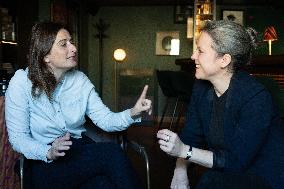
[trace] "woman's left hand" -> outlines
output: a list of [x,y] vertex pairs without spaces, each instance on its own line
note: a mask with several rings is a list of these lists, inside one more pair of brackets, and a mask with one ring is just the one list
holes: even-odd
[[157,138],[159,139],[158,143],[160,144],[160,149],[172,156],[184,158],[186,157],[186,154],[189,148],[190,147],[186,145],[182,142],[177,134],[167,129],[162,129],[164,130],[159,130],[157,134]]
[[146,85],[143,90],[141,95],[137,101],[135,105],[131,110],[131,117],[139,116],[142,112],[148,112],[149,115],[151,115],[152,111],[152,101],[148,99],[146,99],[147,89],[148,91],[148,85]]

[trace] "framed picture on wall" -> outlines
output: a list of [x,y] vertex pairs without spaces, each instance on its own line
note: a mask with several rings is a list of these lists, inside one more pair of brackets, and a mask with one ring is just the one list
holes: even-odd
[[223,10],[222,12],[222,16],[223,20],[229,20],[233,21],[242,25],[244,24],[244,11],[242,10]]
[[179,55],[179,31],[162,31],[156,33],[156,55]]

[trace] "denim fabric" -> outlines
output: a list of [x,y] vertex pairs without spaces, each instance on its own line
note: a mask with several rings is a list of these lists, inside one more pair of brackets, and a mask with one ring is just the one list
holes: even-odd
[[28,77],[28,70],[18,70],[10,81],[6,95],[5,113],[7,126],[9,135],[9,140],[14,150],[23,154],[29,159],[47,161],[46,155],[51,146],[46,144],[53,142],[57,138],[69,132],[73,138],[80,138],[82,132],[87,131],[83,126],[86,114],[97,126],[106,131],[119,131],[127,129],[132,123],[142,120],[139,118],[134,120],[131,118],[129,109],[121,112],[114,113],[107,107],[103,103],[101,99],[96,92],[94,86],[84,73],[76,70],[73,70],[66,73],[58,85],[53,93],[53,99],[50,101],[44,92],[38,98],[34,98],[31,93],[32,88],[32,84]]

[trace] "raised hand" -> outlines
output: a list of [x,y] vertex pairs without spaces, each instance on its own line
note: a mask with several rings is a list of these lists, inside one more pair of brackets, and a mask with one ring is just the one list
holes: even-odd
[[72,141],[70,141],[70,133],[68,132],[63,136],[58,138],[52,143],[52,147],[49,150],[47,154],[47,158],[50,160],[55,160],[59,158],[60,157],[65,156],[65,151],[69,150],[71,145],[72,145]]
[[149,115],[151,115],[152,111],[152,101],[148,99],[146,99],[147,89],[148,91],[148,85],[145,85],[145,86],[140,96],[135,105],[131,110],[131,117],[134,117],[139,115],[143,112],[148,112]]

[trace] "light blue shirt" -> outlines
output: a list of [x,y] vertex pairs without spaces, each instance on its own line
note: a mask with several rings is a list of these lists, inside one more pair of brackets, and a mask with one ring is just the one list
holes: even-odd
[[57,138],[65,134],[70,131],[72,137],[77,138],[81,138],[81,133],[87,130],[82,126],[85,122],[85,115],[87,115],[97,126],[106,131],[118,131],[125,130],[132,123],[140,121],[140,118],[134,121],[131,117],[129,108],[123,112],[115,113],[109,110],[103,103],[101,99],[96,92],[94,86],[88,78],[82,72],[75,70],[67,72],[62,80],[57,86],[53,94],[53,100],[50,102],[47,96],[43,93],[38,98],[34,98],[31,93],[32,84],[27,75],[29,70],[18,70],[10,81],[6,94],[5,105],[5,116],[7,128],[9,136],[9,140],[14,150],[23,154],[28,159],[42,160],[48,162],[46,155],[51,146],[50,144]]

